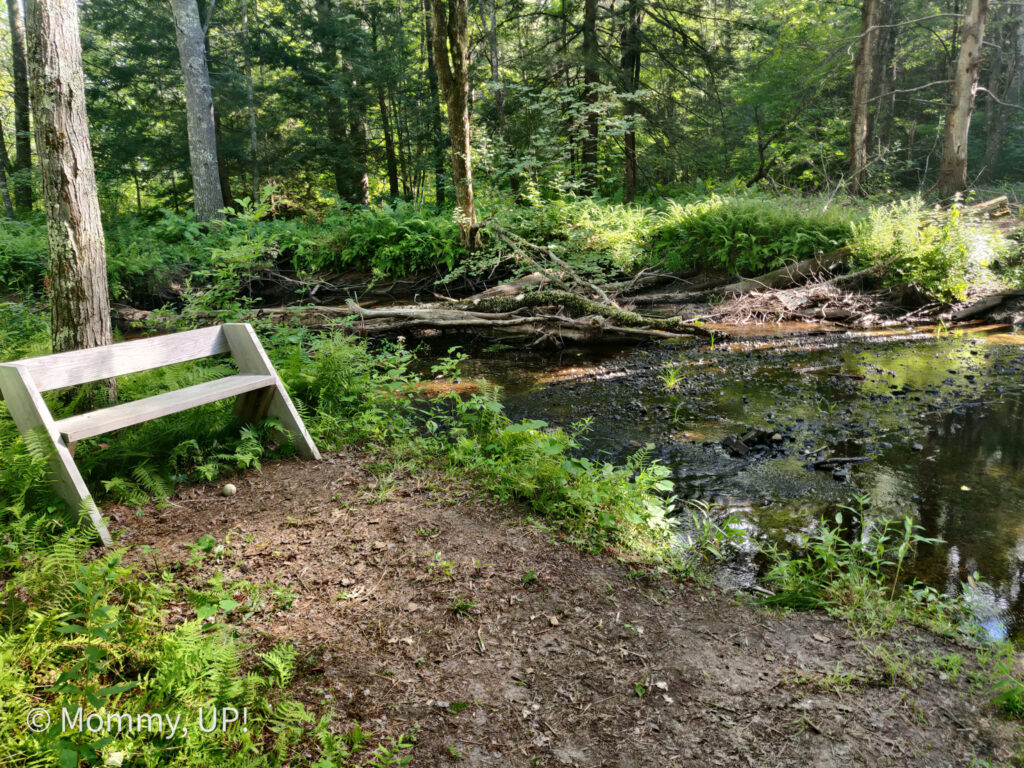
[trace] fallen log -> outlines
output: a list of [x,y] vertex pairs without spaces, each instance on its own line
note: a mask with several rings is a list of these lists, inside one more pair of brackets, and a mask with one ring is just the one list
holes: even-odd
[[1002,304],[1006,299],[1024,297],[1024,290],[1013,290],[999,293],[986,297],[968,306],[952,312],[947,315],[948,319],[955,321],[960,321],[978,316],[986,313]]
[[654,339],[676,339],[691,338],[697,329],[681,327],[681,332],[615,325],[606,317],[597,314],[575,318],[554,314],[520,314],[520,310],[509,312],[478,312],[431,307],[402,307],[382,309],[367,309],[350,301],[347,306],[362,319],[351,327],[358,333],[388,333],[418,328],[442,328],[491,331],[504,336],[536,336],[534,344],[549,342],[561,347],[563,341],[594,342],[643,341]]
[[635,306],[668,303],[702,303],[712,296],[728,297],[761,290],[787,288],[805,283],[826,273],[830,274],[845,265],[850,255],[850,247],[844,247],[821,255],[785,266],[756,277],[740,279],[731,283],[689,292],[653,294],[635,297],[631,301]]

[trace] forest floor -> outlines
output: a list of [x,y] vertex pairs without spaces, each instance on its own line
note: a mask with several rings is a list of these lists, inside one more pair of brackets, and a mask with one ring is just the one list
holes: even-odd
[[[439,472],[385,473],[374,455],[350,449],[315,462],[279,461],[237,479],[238,495],[223,498],[216,485],[184,487],[162,508],[107,510],[132,559],[178,565],[178,577],[198,587],[216,573],[274,588],[289,599],[263,606],[239,630],[258,648],[288,639],[303,659],[288,692],[317,712],[333,711],[345,730],[353,721],[379,738],[417,731],[412,764],[486,766],[955,766],[1010,760],[1022,747],[1019,725],[996,716],[972,671],[974,651],[913,628],[902,627],[883,637],[866,637],[822,614],[769,612],[716,589],[634,569],[610,554],[585,554],[541,527],[529,525],[516,507],[499,505],[469,484]],[[203,533],[227,546],[224,556],[186,565]],[[192,610],[183,603],[168,621],[184,620]],[[965,659],[959,675],[940,660]]]

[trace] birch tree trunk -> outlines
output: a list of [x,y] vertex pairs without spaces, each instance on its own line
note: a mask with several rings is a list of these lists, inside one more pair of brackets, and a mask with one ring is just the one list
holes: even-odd
[[438,81],[447,106],[452,155],[453,180],[455,188],[458,222],[463,246],[472,251],[476,245],[477,233],[473,186],[469,101],[468,58],[468,0],[432,0],[432,45]]
[[19,0],[7,0],[8,13],[11,37],[12,70],[14,89],[14,98],[15,156],[13,185],[15,202],[19,210],[28,211],[33,205],[33,194],[31,176],[31,139],[29,86],[26,59],[24,22]]
[[174,18],[185,96],[190,161],[193,180],[194,207],[197,221],[208,221],[223,216],[220,212],[225,206],[219,174],[213,101],[207,65],[204,35],[196,0],[170,0]]
[[875,59],[875,49],[878,36],[878,21],[880,0],[864,0],[862,8],[862,18],[860,39],[854,71],[849,153],[850,165],[850,177],[848,183],[849,194],[858,195],[863,194],[863,176],[867,165],[868,155],[869,115],[869,101],[872,79],[872,66]]
[[947,113],[944,129],[942,159],[937,186],[940,196],[947,198],[967,188],[967,157],[969,128],[977,89],[988,0],[969,0],[961,29],[960,48],[951,95],[951,103]]
[[93,347],[111,343],[111,324],[104,242],[87,118],[76,0],[27,0],[31,95],[44,198],[50,256],[48,278],[54,352]]

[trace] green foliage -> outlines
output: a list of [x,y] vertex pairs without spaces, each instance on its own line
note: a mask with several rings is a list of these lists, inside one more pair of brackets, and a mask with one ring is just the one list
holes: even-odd
[[919,622],[937,630],[950,631],[962,616],[962,610],[957,601],[945,600],[933,589],[914,582],[906,585],[902,579],[905,568],[919,545],[938,541],[923,537],[912,519],[864,521],[864,531],[859,535],[844,524],[844,515],[858,525],[871,501],[866,497],[857,497],[857,508],[843,507],[832,521],[822,521],[813,534],[802,538],[796,551],[782,551],[773,545],[765,548],[770,564],[766,579],[777,592],[762,603],[804,610],[824,609],[872,632],[889,630],[900,617]]
[[6,220],[0,223],[0,291],[42,292],[48,252],[47,235],[45,225],[36,219],[25,221],[12,221]]
[[850,214],[833,209],[826,209],[813,201],[755,196],[724,197],[713,195],[705,199],[686,204],[671,202],[660,221],[651,231],[650,240],[654,253],[669,270],[678,271],[699,267],[718,269],[740,274],[759,274],[791,262],[810,258],[818,252],[828,252],[847,243],[852,235]]
[[451,271],[463,257],[464,252],[459,244],[457,224],[452,216],[430,213],[424,208],[400,201],[392,205],[384,203],[371,207],[340,206],[331,209],[322,226],[331,234],[304,265],[310,269],[359,270],[372,271],[375,277],[398,278],[417,271]]
[[936,217],[918,197],[884,206],[873,207],[866,218],[855,226],[853,251],[859,264],[885,266],[888,283],[912,283],[940,300],[963,299],[971,284],[983,276],[986,268],[1001,252],[1003,245],[998,239],[984,232],[963,217],[955,206],[944,216]]

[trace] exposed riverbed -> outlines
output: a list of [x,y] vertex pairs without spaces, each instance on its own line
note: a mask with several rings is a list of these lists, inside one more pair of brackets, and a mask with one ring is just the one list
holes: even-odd
[[[651,443],[654,456],[672,468],[679,497],[714,503],[717,515],[738,517],[750,536],[780,542],[798,531],[810,531],[821,516],[861,494],[870,494],[875,516],[914,515],[926,536],[942,538],[945,543],[921,548],[913,575],[934,586],[951,592],[976,571],[988,586],[973,592],[975,611],[992,637],[1024,636],[1024,395],[1024,335],[993,328],[949,333],[895,331],[809,335],[804,325],[802,333],[735,340],[713,346],[664,345],[619,349],[568,350],[559,355],[495,349],[476,352],[467,369],[502,386],[510,416],[540,418],[561,427],[590,418],[586,453],[618,460]],[[752,548],[738,552],[718,578],[736,586],[752,583],[760,566]],[[722,440],[758,429],[765,435],[743,456],[722,446]],[[816,469],[813,462],[836,457],[868,460]],[[762,327],[763,333],[798,330]]]

